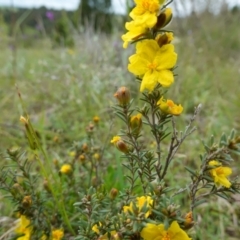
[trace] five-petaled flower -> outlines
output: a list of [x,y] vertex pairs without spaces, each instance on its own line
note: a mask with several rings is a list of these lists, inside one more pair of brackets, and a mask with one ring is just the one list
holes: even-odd
[[209,166],[214,167],[210,170],[209,170],[211,177],[212,175],[213,181],[214,181],[216,185],[221,185],[227,188],[230,188],[231,184],[231,182],[227,179],[227,175],[228,176],[232,174],[232,169],[228,167],[223,167],[221,163],[215,160],[213,160],[208,163]]
[[173,83],[174,79],[172,69],[175,65],[177,60],[177,55],[174,51],[174,46],[171,44],[166,44],[161,47],[158,45],[157,41],[150,39],[152,40],[146,40],[138,42],[136,46],[136,54],[132,55],[129,59],[130,62],[128,66],[129,71],[137,76],[142,77],[142,80],[140,88],[141,93],[144,89],[148,89],[151,93],[154,89],[158,83],[165,87],[169,87]]
[[190,239],[185,231],[181,229],[177,221],[173,221],[169,228],[167,229],[165,229],[164,224],[158,224],[160,225],[149,223],[142,229],[141,233],[141,237],[145,240],[192,240]]
[[73,169],[72,170],[72,166],[69,164],[65,164],[61,167],[60,172],[63,174],[71,174]]

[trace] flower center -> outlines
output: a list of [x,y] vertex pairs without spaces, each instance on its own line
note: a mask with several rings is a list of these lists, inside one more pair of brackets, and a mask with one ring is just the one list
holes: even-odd
[[223,169],[221,168],[223,167],[220,167],[216,168],[217,175],[220,175],[224,173]]
[[142,7],[145,11],[144,12],[148,11],[152,13],[154,13],[158,11],[160,7],[158,1],[147,0],[143,0],[141,6],[142,4]]
[[171,100],[167,100],[167,104],[169,108],[170,106],[170,108],[174,107],[174,102]]
[[162,240],[171,240],[171,239],[168,233],[167,233],[163,236]]
[[158,66],[154,63],[149,63],[147,67],[151,70],[155,70],[157,67]]

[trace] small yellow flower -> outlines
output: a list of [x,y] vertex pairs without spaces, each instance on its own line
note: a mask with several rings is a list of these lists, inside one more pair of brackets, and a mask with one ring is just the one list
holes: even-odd
[[52,240],[61,240],[63,238],[64,234],[63,230],[61,229],[56,229],[52,231]]
[[173,221],[169,228],[167,229],[165,229],[164,224],[160,224],[158,225],[150,223],[147,224],[146,227],[143,228],[141,232],[141,237],[145,240],[192,240],[188,236],[184,230],[182,230],[177,222],[178,221]]
[[69,164],[65,164],[61,167],[60,171],[61,173],[66,174],[71,174],[72,172],[72,166]]
[[177,116],[181,114],[183,110],[183,106],[182,108],[181,103],[180,105],[176,105],[173,101],[168,99],[166,101],[162,96],[161,99],[157,102],[157,106],[158,104],[160,108],[163,113],[168,114],[174,115]]
[[26,235],[17,238],[17,240],[30,240],[32,229],[32,227],[30,225],[30,221],[25,215],[21,215],[20,218],[20,222],[15,230],[16,233],[20,235],[24,234]]
[[120,136],[114,136],[112,140],[111,139],[111,143],[115,145],[118,149],[119,150],[124,153],[128,153],[129,151],[128,147],[125,142],[124,142]]
[[232,169],[228,167],[223,167],[221,163],[217,161],[213,160],[209,162],[209,166],[214,167],[216,167],[210,170],[209,171],[216,185],[221,185],[227,188],[230,188],[231,184],[231,182],[227,179],[227,175],[228,176],[232,174]]
[[[136,197],[136,202],[135,202],[137,209],[138,207],[138,212],[134,214],[138,215],[141,212],[143,207],[146,206],[148,210],[145,214],[146,219],[151,213],[151,206],[153,203],[153,199],[149,196],[145,197],[147,196]],[[131,202],[129,206],[125,206],[123,207],[123,211],[126,213],[130,212],[134,213],[133,204],[133,202]]]
[[164,0],[135,0],[136,5],[130,13],[130,17],[139,25],[144,24],[146,24],[148,28],[152,28],[157,22],[157,17],[159,13],[161,5],[166,1]]
[[174,51],[174,46],[171,44],[166,44],[161,47],[158,44],[156,40],[150,39],[152,40],[147,40],[141,41],[136,44],[136,54],[132,55],[129,59],[128,70],[135,75],[142,78],[140,89],[141,92],[146,89],[151,92],[156,87],[158,83],[165,87],[169,87],[174,81],[172,69],[175,65],[177,60],[177,55]]

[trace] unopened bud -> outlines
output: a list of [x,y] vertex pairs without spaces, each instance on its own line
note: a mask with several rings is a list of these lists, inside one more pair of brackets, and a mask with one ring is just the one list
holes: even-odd
[[18,183],[14,183],[10,191],[13,196],[15,197],[23,195],[24,192],[20,184]]
[[82,150],[85,152],[89,151],[88,150],[88,146],[87,143],[84,143],[82,146]]
[[193,216],[191,210],[190,212],[186,214],[184,220],[185,218],[184,225],[184,229],[187,230],[193,227],[194,225]]
[[22,201],[22,204],[24,208],[29,208],[32,204],[32,200],[31,196],[25,196]]
[[8,154],[13,157],[16,157],[20,151],[20,147],[15,146],[17,147],[12,147],[7,150]]
[[118,100],[119,104],[119,105],[124,106],[128,105],[130,101],[130,92],[128,88],[124,87],[120,87],[114,95],[114,97]]
[[94,123],[97,124],[99,123],[100,119],[98,116],[95,116],[93,119]]
[[20,116],[20,122],[25,123],[23,124],[28,125],[29,123],[29,119],[22,116]]
[[45,179],[43,183],[43,186],[46,191],[50,193],[51,193],[51,190],[48,183],[47,179]]
[[79,160],[83,163],[85,160],[85,155],[82,154],[79,156]]
[[173,38],[173,33],[169,32],[165,32],[167,33],[157,35],[156,40],[159,46],[162,47],[164,45],[168,44],[172,41],[174,37]]
[[112,140],[111,139],[111,143],[113,143],[118,149],[119,150],[124,153],[128,153],[129,151],[128,147],[125,142],[121,139],[122,138],[118,136],[114,136]]
[[156,29],[160,29],[164,27],[171,21],[172,17],[172,9],[170,8],[166,8],[162,11],[164,12],[161,12],[157,19],[157,22],[154,28]]
[[140,114],[135,115],[130,118],[130,127],[132,131],[134,134],[138,134],[141,129],[142,125],[142,114],[138,113]]
[[112,188],[110,192],[110,197],[113,201],[115,199],[118,194],[118,190],[116,188]]

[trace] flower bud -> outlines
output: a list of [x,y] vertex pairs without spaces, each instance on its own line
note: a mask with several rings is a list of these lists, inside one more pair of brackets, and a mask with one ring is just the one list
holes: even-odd
[[140,114],[135,115],[130,118],[130,127],[132,131],[132,133],[137,134],[138,134],[141,129],[142,125],[142,114],[138,113]]
[[98,124],[100,120],[101,119],[97,116],[94,116],[93,120],[95,124]]
[[13,147],[12,147],[8,149],[7,150],[8,154],[13,157],[16,157],[20,151],[20,147],[15,146]]
[[193,216],[191,211],[187,213],[184,218],[185,219],[184,224],[184,229],[187,229],[185,230],[192,228],[194,225]]
[[32,204],[32,200],[31,196],[25,196],[22,201],[22,204],[24,208],[29,208]]
[[171,21],[172,17],[172,9],[170,8],[166,8],[162,11],[164,12],[161,12],[157,19],[157,22],[154,28],[155,29],[160,29],[164,27]]
[[83,152],[87,152],[88,151],[88,147],[87,143],[84,143],[82,146],[82,148]]
[[115,199],[118,194],[118,190],[116,188],[112,188],[110,192],[110,197],[113,201]]
[[124,87],[120,87],[114,95],[114,97],[118,100],[119,104],[119,105],[124,106],[128,105],[130,101],[130,92],[128,88]]
[[82,153],[79,157],[80,162],[82,162],[82,164],[85,160],[85,155],[83,154]]
[[125,142],[121,139],[122,138],[118,136],[114,136],[112,140],[111,139],[111,143],[113,143],[118,149],[119,150],[124,153],[128,153],[129,151],[128,147]]
[[51,188],[50,190],[49,184],[47,179],[44,179],[43,186],[46,191],[50,193],[51,193]]
[[169,32],[167,32],[163,34],[158,34],[156,38],[156,40],[159,46],[162,47],[162,46],[170,43],[173,39],[173,33]]
[[100,161],[100,154],[98,153],[94,153],[93,158],[98,161],[99,159]]

